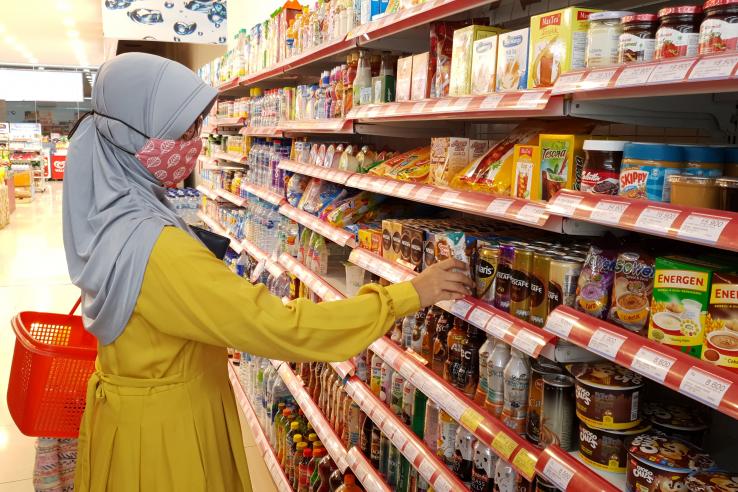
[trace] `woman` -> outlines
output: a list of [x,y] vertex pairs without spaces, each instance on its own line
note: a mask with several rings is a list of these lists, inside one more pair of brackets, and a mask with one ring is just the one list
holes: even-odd
[[285,305],[262,286],[255,286],[234,275],[197,240],[167,202],[163,188],[183,180],[192,170],[201,146],[198,127],[217,94],[185,67],[160,57],[135,53],[120,56],[101,66],[93,92],[93,112],[80,123],[70,143],[64,183],[63,213],[64,241],[70,276],[83,293],[82,313],[86,328],[99,340],[97,370],[89,382],[87,404],[81,427],[75,487],[77,491],[249,491],[251,487],[235,402],[227,375],[225,347],[229,346],[261,356],[292,361],[341,361],[355,355],[388,330],[394,320],[444,299],[461,298],[471,286],[467,277],[455,271],[464,265],[452,259],[438,264],[409,282],[389,286],[367,285],[356,297],[338,302],[315,304],[302,299]]

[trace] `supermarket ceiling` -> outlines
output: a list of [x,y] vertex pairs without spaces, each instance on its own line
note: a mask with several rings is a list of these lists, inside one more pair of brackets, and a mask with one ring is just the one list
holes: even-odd
[[97,66],[103,62],[103,42],[101,8],[101,0],[22,0],[14,3],[13,7],[4,9],[0,22],[0,64],[17,64],[80,66]]

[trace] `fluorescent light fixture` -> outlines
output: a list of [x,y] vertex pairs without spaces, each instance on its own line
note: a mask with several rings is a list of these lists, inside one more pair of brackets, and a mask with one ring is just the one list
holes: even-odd
[[15,101],[46,101],[77,102],[83,100],[82,72],[44,71],[41,66],[38,70],[22,70],[4,69],[0,70],[0,99]]
[[59,0],[57,3],[57,9],[64,12],[72,10],[71,9],[71,5],[65,0]]

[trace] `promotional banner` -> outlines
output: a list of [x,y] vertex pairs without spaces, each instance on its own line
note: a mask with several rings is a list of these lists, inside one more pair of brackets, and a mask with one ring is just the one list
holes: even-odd
[[127,40],[149,40],[209,44],[225,44],[227,39],[227,0],[102,0],[103,37]]

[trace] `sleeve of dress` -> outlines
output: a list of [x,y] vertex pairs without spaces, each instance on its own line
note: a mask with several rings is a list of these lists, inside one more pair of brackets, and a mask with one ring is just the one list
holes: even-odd
[[341,361],[357,354],[387,331],[395,320],[419,309],[419,299],[415,288],[408,282],[383,287],[376,284],[365,285],[357,296],[341,301],[314,303],[302,298],[285,305],[262,285],[253,285],[233,273],[201,244],[180,229],[165,227],[150,257],[136,308],[137,312],[158,330],[170,335],[215,345],[228,346],[260,356],[292,361]]

